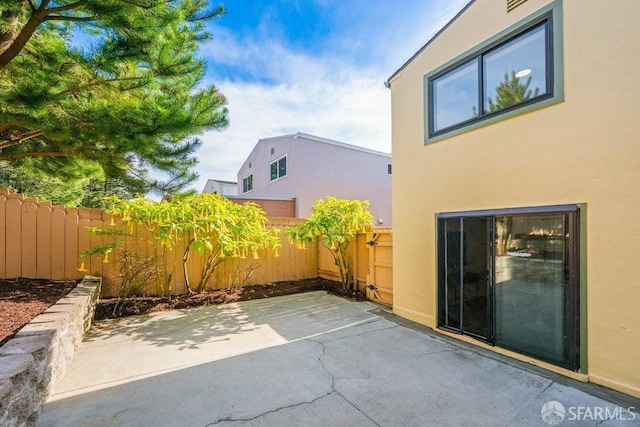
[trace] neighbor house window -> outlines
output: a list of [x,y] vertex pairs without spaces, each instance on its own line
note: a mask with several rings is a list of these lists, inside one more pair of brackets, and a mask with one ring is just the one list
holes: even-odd
[[447,64],[425,77],[426,127],[426,140],[437,138],[443,135],[455,134],[455,130],[467,130],[471,127],[496,121],[497,117],[506,118],[505,114],[534,104],[539,108],[548,104],[540,102],[547,100],[560,101],[561,93],[561,85],[554,85],[554,80],[562,76],[556,76],[555,62],[562,62],[557,59],[561,47],[559,42],[554,46],[553,6],[542,11],[536,18],[524,25],[520,25],[514,30],[507,30],[451,64]]
[[273,181],[283,177],[287,175],[287,157],[285,156],[270,164],[270,180]]
[[392,174],[392,166],[391,164],[387,164],[387,174],[390,175]]
[[243,179],[243,193],[246,193],[253,190],[253,175],[249,175]]

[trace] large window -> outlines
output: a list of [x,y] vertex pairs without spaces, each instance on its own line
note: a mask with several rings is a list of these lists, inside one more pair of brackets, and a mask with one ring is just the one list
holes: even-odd
[[577,249],[578,209],[574,206],[565,206],[514,211],[501,211],[440,215],[438,227],[438,283],[439,302],[438,321],[439,327],[471,336],[494,345],[515,350],[555,364],[575,370],[579,368],[578,345],[579,334],[578,259]]
[[283,177],[287,175],[287,157],[285,156],[270,164],[270,180],[273,181]]
[[531,21],[496,37],[467,54],[425,76],[426,142],[466,130],[474,126],[482,125],[517,114],[512,112],[522,109],[518,114],[526,111],[524,107],[535,105],[538,109],[547,104],[545,100],[561,101],[562,97],[560,85],[555,82],[556,78],[561,79],[556,64],[561,48],[559,40],[554,46],[554,23],[552,10],[546,10]]
[[253,190],[253,175],[249,175],[243,179],[243,193],[246,193]]

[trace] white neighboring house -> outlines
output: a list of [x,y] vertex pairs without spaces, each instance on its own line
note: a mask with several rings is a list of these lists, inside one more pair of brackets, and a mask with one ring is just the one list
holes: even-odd
[[203,193],[209,193],[218,194],[224,196],[238,196],[238,182],[226,181],[220,180],[208,179],[202,192]]
[[377,226],[392,226],[391,193],[391,154],[381,152],[298,132],[294,134],[260,139],[238,172],[238,195],[248,198],[296,199],[296,217],[303,218],[308,216],[315,201],[330,196],[347,199],[369,200],[370,208]]

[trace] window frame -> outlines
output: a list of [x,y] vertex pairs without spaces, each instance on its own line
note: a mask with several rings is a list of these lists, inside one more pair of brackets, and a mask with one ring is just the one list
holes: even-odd
[[[445,139],[519,115],[534,111],[564,101],[563,53],[562,26],[562,4],[560,0],[555,1],[526,18],[520,21],[459,56],[426,74],[423,79],[424,97],[424,145]],[[475,60],[478,67],[478,94],[479,110],[482,111],[484,106],[484,96],[482,68],[484,56],[524,34],[545,23],[547,27],[546,35],[547,89],[546,93],[521,103],[494,112],[481,115],[447,127],[438,131],[434,131],[434,120],[433,85],[435,80],[459,67]]]
[[[268,172],[269,174],[269,178],[271,183],[286,178],[288,175],[288,165],[287,156],[286,154],[282,156],[271,162],[270,161],[269,168]],[[276,169],[278,173],[278,175],[276,178],[272,178],[271,173],[271,169],[273,164],[276,164]],[[285,171],[283,175],[280,175],[280,167],[279,162],[284,159],[285,161]]]
[[[253,174],[249,174],[249,175],[243,178],[243,194],[253,191]],[[250,182],[250,187],[252,188],[248,188],[249,186],[249,180]]]

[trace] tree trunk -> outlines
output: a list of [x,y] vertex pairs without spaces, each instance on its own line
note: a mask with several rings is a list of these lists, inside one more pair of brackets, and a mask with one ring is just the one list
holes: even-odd
[[[36,11],[33,12],[25,24],[19,32],[17,32],[17,23],[11,32],[2,35],[5,40],[2,41],[2,45],[3,49],[0,54],[0,70],[8,64],[17,56],[36,31],[37,27],[42,23],[48,12],[47,12],[46,8],[49,3],[49,0],[42,0],[42,2]],[[19,12],[16,12],[15,19],[19,19]]]

